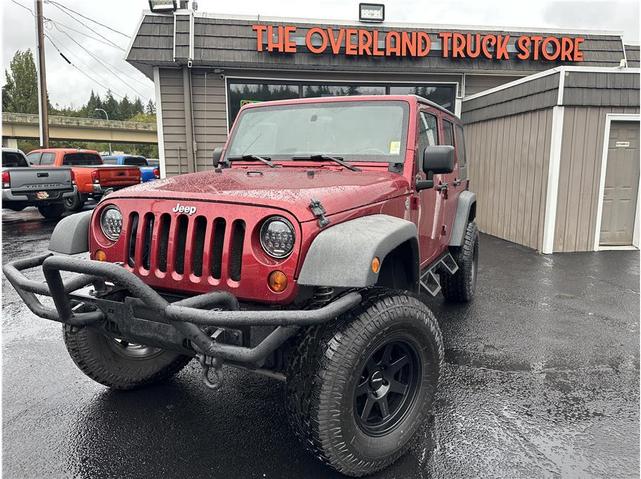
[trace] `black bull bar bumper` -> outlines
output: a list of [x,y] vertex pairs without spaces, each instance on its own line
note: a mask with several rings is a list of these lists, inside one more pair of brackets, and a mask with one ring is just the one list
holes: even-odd
[[[359,292],[350,292],[319,309],[301,310],[241,310],[237,299],[232,293],[217,291],[170,302],[136,276],[118,264],[102,262],[47,253],[39,256],[18,260],[4,265],[3,269],[6,276],[30,310],[40,317],[77,327],[103,327],[108,324],[112,325],[112,334],[127,340],[198,356],[204,364],[203,358],[229,362],[253,368],[259,367],[264,359],[298,331],[300,327],[324,323],[357,305],[362,299]],[[221,343],[209,336],[201,327],[244,328],[251,326],[276,326],[274,330],[254,347],[241,346]],[[42,267],[46,283],[28,279],[23,273],[26,269]],[[50,296],[56,308],[44,305],[36,295]],[[115,299],[102,291],[127,291]],[[63,281],[61,272],[77,273],[72,277]],[[90,285],[94,287],[95,293],[80,291]]]

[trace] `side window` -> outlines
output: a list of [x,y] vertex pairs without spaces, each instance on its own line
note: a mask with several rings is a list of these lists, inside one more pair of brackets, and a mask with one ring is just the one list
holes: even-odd
[[35,165],[39,164],[41,153],[39,152],[35,152],[27,155],[27,160],[28,160],[30,164]]
[[55,157],[55,153],[43,153],[40,160],[40,165],[50,165],[54,164]]
[[457,152],[457,156],[459,163],[460,167],[466,167],[466,156],[464,136],[463,132],[463,128],[459,125],[457,125],[455,131],[455,136]]
[[443,130],[444,134],[443,138],[442,145],[449,145],[454,146],[454,136],[453,125],[452,123],[448,121],[444,121],[443,124]]
[[433,146],[438,144],[437,123],[437,119],[434,115],[420,111],[419,117],[418,140],[418,145],[419,157],[422,162],[424,151],[427,146]]

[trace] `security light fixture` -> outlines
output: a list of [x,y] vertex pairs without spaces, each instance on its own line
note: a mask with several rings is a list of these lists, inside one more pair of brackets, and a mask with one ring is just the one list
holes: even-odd
[[170,13],[176,11],[178,7],[177,0],[149,0],[150,10],[155,13]]
[[384,21],[385,15],[385,5],[383,4],[359,3],[359,21],[364,22],[372,22],[379,23]]

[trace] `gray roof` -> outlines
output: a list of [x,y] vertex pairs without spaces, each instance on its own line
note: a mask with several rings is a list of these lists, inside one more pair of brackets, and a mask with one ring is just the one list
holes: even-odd
[[[624,107],[638,107],[640,103],[639,93],[640,77],[638,69],[595,69],[576,67],[553,69],[536,76],[515,81],[464,99],[462,107],[462,118],[465,123],[472,123],[521,113],[549,108],[556,105],[573,106]],[[564,75],[563,93],[559,96],[559,85],[560,75]]]
[[640,67],[640,45],[625,45],[626,58],[627,58],[629,68],[630,67]]
[[[230,17],[220,18],[198,13],[193,17],[193,29],[189,11],[180,11],[175,15],[168,15],[146,14],[134,39],[127,57],[129,62],[151,77],[153,66],[174,67],[192,62],[193,66],[217,67],[221,68],[341,71],[362,71],[364,67],[382,72],[415,73],[436,73],[473,72],[477,73],[516,72],[526,75],[562,65],[560,62],[540,61],[523,61],[516,59],[513,52],[509,60],[500,61],[484,59],[456,59],[442,58],[437,33],[441,31],[457,31],[463,33],[481,33],[510,34],[512,44],[517,36],[533,32],[472,29],[468,27],[424,27],[410,25],[401,29],[427,31],[432,41],[432,50],[428,56],[420,58],[372,57],[352,57],[343,55],[315,54],[308,51],[302,39],[313,23],[283,19],[276,21],[262,21]],[[620,35],[612,33],[573,33],[563,34],[563,36],[584,38],[581,48],[584,54],[584,61],[576,64],[588,66],[618,66],[623,56],[623,48]],[[295,37],[298,45],[296,54],[275,54],[257,51],[256,33],[251,28],[256,23],[293,25],[297,27]],[[402,27],[383,24],[364,28],[375,28],[383,33]],[[321,25],[344,28],[342,23]],[[353,25],[362,29],[364,25]]]

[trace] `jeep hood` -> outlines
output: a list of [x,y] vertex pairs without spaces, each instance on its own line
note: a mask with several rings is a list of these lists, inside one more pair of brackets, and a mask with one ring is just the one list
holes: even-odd
[[148,182],[118,191],[109,195],[109,199],[124,198],[174,199],[185,204],[202,201],[249,204],[282,209],[290,212],[302,222],[315,219],[309,207],[311,200],[320,200],[328,215],[386,200],[401,195],[409,193],[409,182],[402,176],[384,169],[353,171],[341,169],[288,167],[276,168],[259,167],[250,169],[242,168],[223,169],[219,172],[211,171],[181,175],[167,179]]

